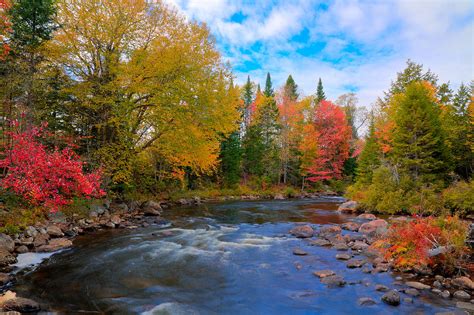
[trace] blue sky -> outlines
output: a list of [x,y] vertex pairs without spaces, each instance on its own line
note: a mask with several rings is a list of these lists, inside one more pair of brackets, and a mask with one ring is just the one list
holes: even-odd
[[309,95],[315,92],[318,78],[321,76],[327,97],[333,100],[345,92],[357,92],[361,105],[369,106],[386,90],[398,71],[402,70],[408,57],[437,73],[442,82],[449,81],[455,89],[462,82],[468,82],[474,78],[474,0],[438,0],[368,1],[346,0],[324,1],[300,0],[289,1],[271,0],[254,1],[240,0],[166,0],[174,5],[189,19],[206,23],[215,37],[223,58],[231,63],[238,82],[243,83],[249,74],[252,80],[263,84],[267,72],[271,73],[274,85],[279,86],[284,83],[288,75],[292,74],[303,95]]

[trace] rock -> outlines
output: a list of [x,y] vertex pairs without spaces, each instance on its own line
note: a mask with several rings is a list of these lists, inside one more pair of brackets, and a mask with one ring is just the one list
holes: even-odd
[[399,293],[395,290],[391,290],[383,295],[381,299],[384,302],[389,305],[396,306],[398,306],[400,303],[400,297]]
[[285,200],[285,198],[282,194],[278,193],[279,194],[275,194],[274,199],[275,200]]
[[362,270],[362,272],[366,273],[370,273],[372,272],[372,268],[368,266],[365,266]]
[[358,304],[362,306],[367,306],[376,304],[376,302],[372,299],[368,297],[363,297],[358,299]]
[[16,311],[22,313],[28,313],[37,312],[41,310],[41,309],[38,303],[32,300],[24,298],[18,297],[11,299],[2,304],[1,307],[4,311]]
[[382,263],[378,264],[375,268],[373,272],[374,274],[376,273],[387,272],[390,268],[390,264],[388,263]]
[[340,276],[336,275],[332,275],[322,278],[321,277],[321,282],[325,284],[330,287],[341,287],[345,285],[346,283],[346,281]]
[[118,204],[114,204],[111,208],[111,212],[116,213],[127,213],[129,211],[129,207],[124,203],[120,203]]
[[49,239],[49,235],[47,234],[38,234],[35,238],[33,244],[34,247],[38,247],[47,244]]
[[47,245],[43,245],[37,248],[36,251],[39,252],[51,252],[70,247],[72,246],[72,242],[70,240],[63,238],[58,238],[56,239],[52,239]]
[[152,201],[147,201],[143,206],[143,212],[145,216],[157,216],[161,215],[162,208],[160,204],[158,202]]
[[31,237],[35,238],[38,233],[38,232],[35,227],[31,226],[29,226],[25,229],[24,233],[27,237]]
[[362,233],[370,235],[381,234],[385,232],[387,228],[388,224],[385,220],[381,219],[378,219],[365,223],[361,225],[358,231]]
[[308,243],[311,245],[316,246],[330,246],[331,244],[332,243],[327,240],[323,239],[318,239],[314,240],[312,240]]
[[0,286],[2,286],[8,283],[11,279],[10,275],[6,273],[0,273]]
[[465,289],[474,290],[474,282],[469,278],[464,276],[453,279],[451,282],[454,286]]
[[11,264],[17,263],[16,262],[17,260],[15,256],[7,250],[4,248],[0,248],[0,267],[5,267]]
[[116,226],[117,225],[112,222],[106,222],[104,225],[105,227],[110,228],[112,229],[116,227]]
[[357,241],[350,247],[354,250],[364,250],[368,248],[369,246],[368,244],[362,241]]
[[443,286],[441,282],[437,280],[433,282],[433,287],[438,288],[436,289],[441,289]]
[[381,292],[385,292],[389,291],[389,288],[388,287],[384,285],[379,284],[375,286],[375,290]]
[[432,288],[428,285],[422,283],[420,282],[410,281],[405,283],[406,285],[412,288],[418,289],[421,290],[430,289]]
[[340,226],[334,225],[328,225],[330,226],[325,226],[321,228],[320,233],[321,234],[338,234],[342,232],[342,230]]
[[309,238],[313,236],[314,232],[313,228],[311,226],[307,225],[301,225],[295,227],[289,231],[290,233],[298,238]]
[[355,222],[345,222],[347,223],[343,223],[341,226],[342,229],[352,231],[357,231],[359,228],[360,226],[361,225]]
[[19,254],[21,254],[25,253],[29,251],[27,246],[23,245],[20,246],[15,248],[15,252]]
[[[90,208],[91,212],[90,213],[90,217],[92,213],[93,212],[99,216],[104,214],[108,207],[107,208],[102,205],[91,205]],[[110,204],[109,205],[110,207]]]
[[338,211],[340,212],[353,213],[357,211],[357,207],[358,205],[356,201],[348,201],[343,203],[338,207]]
[[182,198],[178,200],[178,203],[182,205],[187,205],[191,203],[186,199]]
[[120,216],[116,215],[114,215],[110,218],[110,222],[114,224],[114,225],[118,225],[121,223],[121,219]]
[[341,260],[348,260],[352,258],[352,255],[348,254],[337,254],[336,257],[336,259]]
[[359,268],[366,264],[366,261],[362,259],[351,259],[353,260],[349,260],[346,265],[348,269],[349,268]]
[[317,271],[313,272],[314,275],[320,278],[323,278],[328,277],[336,274],[335,273],[335,272],[331,270],[319,270],[321,271]]
[[445,299],[449,299],[449,298],[451,295],[448,290],[444,290],[440,295]]
[[376,216],[372,214],[368,213],[362,213],[364,214],[360,214],[357,218],[365,220],[376,220]]
[[52,237],[60,237],[64,236],[64,234],[60,228],[54,225],[51,225],[47,227],[47,234]]
[[9,252],[13,252],[14,251],[15,243],[11,237],[10,236],[3,233],[0,233],[0,248],[3,248]]
[[471,297],[467,292],[460,290],[453,292],[453,297],[459,300],[468,301],[472,298]]
[[456,301],[456,307],[460,309],[467,310],[469,314],[470,314],[474,313],[474,305],[473,303],[463,302],[458,301],[457,303]]
[[418,290],[414,288],[408,288],[410,289],[405,289],[405,294],[413,296],[417,296],[421,294],[420,293],[419,290]]
[[413,299],[408,297],[406,297],[402,300],[406,303],[413,303]]
[[334,248],[339,251],[346,251],[350,248],[344,243],[338,243],[334,245]]
[[303,250],[299,248],[295,248],[294,250],[293,248],[293,253],[294,255],[303,256],[308,255],[308,253]]

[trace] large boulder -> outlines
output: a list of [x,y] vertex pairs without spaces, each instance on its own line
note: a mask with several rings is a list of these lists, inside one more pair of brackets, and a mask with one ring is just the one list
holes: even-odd
[[11,237],[10,236],[3,233],[0,233],[0,248],[2,248],[10,252],[13,252],[15,247],[15,243]]
[[151,200],[144,203],[143,207],[143,211],[144,215],[149,216],[157,216],[161,215],[162,208],[160,204],[158,202],[152,201]]
[[457,287],[463,288],[465,289],[474,290],[474,283],[470,278],[463,276],[461,277],[459,277],[452,280],[451,283],[452,284]]
[[43,245],[41,246],[36,249],[37,252],[53,252],[62,249],[67,248],[72,246],[72,241],[69,240],[65,238],[59,238],[55,239],[52,239],[47,245]]
[[388,225],[387,221],[386,221],[382,219],[378,219],[362,224],[359,229],[359,232],[362,233],[369,235],[382,234],[386,231]]
[[309,238],[313,236],[314,235],[314,231],[312,227],[308,225],[300,225],[295,227],[289,231],[290,233],[298,238]]
[[58,226],[54,225],[49,225],[46,230],[48,235],[52,237],[60,237],[64,236],[64,234],[60,228]]
[[338,211],[340,212],[347,213],[354,213],[357,211],[358,203],[355,201],[348,201],[343,203],[338,207]]
[[50,238],[48,234],[38,234],[35,238],[33,242],[33,246],[36,247],[42,246],[47,244],[49,239]]
[[394,306],[396,306],[400,304],[400,294],[395,290],[391,290],[383,295],[381,299],[381,300],[387,304]]
[[6,249],[4,248],[0,248],[0,267],[4,267],[9,265],[12,264],[16,263],[16,257]]

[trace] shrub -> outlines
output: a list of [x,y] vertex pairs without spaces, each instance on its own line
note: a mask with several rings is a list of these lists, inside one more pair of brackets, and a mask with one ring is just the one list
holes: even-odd
[[[435,219],[431,217],[425,218],[418,217],[411,221],[395,223],[390,226],[387,233],[374,243],[374,247],[381,251],[385,259],[393,260],[394,266],[401,269],[407,268],[428,266],[441,268],[446,272],[452,272],[456,267],[467,251],[465,244],[465,238],[467,234],[467,224],[457,217],[442,217]],[[438,247],[446,249],[444,253],[430,257],[430,250]]]
[[99,171],[84,174],[83,168],[85,164],[73,151],[70,145],[61,150],[59,148],[49,149],[40,141],[47,141],[50,135],[43,130],[45,126],[29,128],[25,131],[21,131],[16,122],[14,130],[11,134],[12,144],[5,149],[5,156],[0,162],[0,167],[6,169],[7,175],[1,180],[0,184],[3,189],[11,191],[20,196],[33,205],[49,208],[51,212],[56,212],[62,207],[72,204],[73,198],[87,198],[104,196],[105,192],[100,189],[101,175]]
[[444,190],[442,194],[444,199],[445,207],[453,212],[462,216],[474,213],[474,181],[467,182],[461,181],[456,183]]

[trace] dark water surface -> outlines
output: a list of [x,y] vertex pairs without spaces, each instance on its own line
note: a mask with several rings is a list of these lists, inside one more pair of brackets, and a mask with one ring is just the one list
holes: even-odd
[[[166,210],[165,218],[171,222],[171,227],[153,226],[132,230],[120,230],[106,231],[77,238],[73,249],[54,255],[33,271],[21,276],[14,290],[25,296],[42,301],[59,313],[165,314],[427,314],[452,310],[452,302],[439,299],[428,292],[409,303],[403,303],[397,307],[390,307],[379,300],[383,293],[374,291],[375,284],[383,284],[395,289],[394,276],[388,273],[374,275],[362,273],[360,269],[347,269],[344,262],[335,260],[336,250],[309,245],[305,241],[288,236],[288,231],[298,222],[311,222],[316,228],[323,224],[346,222],[354,218],[334,212],[340,199],[333,199],[282,201],[248,201],[230,202]],[[342,288],[327,288],[311,272],[323,269],[331,269],[349,281],[363,281],[359,284],[347,285]],[[371,306],[359,306],[356,301],[361,297],[372,297],[378,304]],[[296,246],[308,252],[309,256],[293,256],[292,251]],[[301,271],[295,267],[299,262]]]

